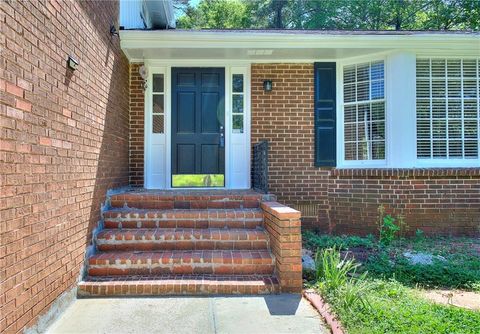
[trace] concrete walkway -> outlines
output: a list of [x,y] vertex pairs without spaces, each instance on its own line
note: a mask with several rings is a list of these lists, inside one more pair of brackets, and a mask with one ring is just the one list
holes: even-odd
[[191,297],[135,298],[81,299],[74,302],[49,329],[47,333],[139,333],[143,334],[152,333],[187,333],[192,334],[199,333],[203,334],[216,333],[266,334],[271,333],[329,333],[317,312],[307,301],[298,295],[282,294],[283,295],[228,297]]

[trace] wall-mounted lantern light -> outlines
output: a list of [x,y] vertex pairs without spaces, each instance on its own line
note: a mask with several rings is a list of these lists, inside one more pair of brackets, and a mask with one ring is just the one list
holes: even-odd
[[147,87],[147,83],[148,73],[147,68],[143,65],[139,67],[139,74],[143,80],[143,85],[144,91]]
[[115,25],[113,23],[110,27],[110,35],[113,36],[119,36],[119,33]]
[[263,87],[265,92],[269,92],[272,91],[273,87],[273,83],[272,80],[264,80],[263,83]]
[[76,70],[79,64],[79,61],[74,58],[73,56],[69,55],[67,62],[69,68],[73,70]]

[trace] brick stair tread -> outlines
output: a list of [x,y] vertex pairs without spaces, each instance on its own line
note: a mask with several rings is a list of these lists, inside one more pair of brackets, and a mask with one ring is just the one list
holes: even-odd
[[243,228],[254,229],[263,225],[263,214],[261,209],[192,209],[188,210],[180,209],[163,210],[157,209],[144,209],[119,208],[109,210],[104,213],[105,229],[120,228],[201,228]]
[[272,275],[131,275],[127,276],[87,276],[78,286],[78,295],[82,297],[95,296],[132,295],[185,295],[194,294],[198,295],[215,294],[270,294],[279,292],[279,283],[276,277]]
[[226,229],[210,228],[204,229],[182,228],[140,228],[134,229],[126,228],[124,229],[116,229],[102,230],[96,237],[97,241],[101,240],[132,241],[165,241],[214,240],[234,241],[241,240],[266,240],[267,236],[265,230],[261,229]]
[[233,265],[240,264],[273,264],[273,258],[269,250],[177,250],[169,251],[145,251],[105,252],[97,253],[89,258],[89,265],[126,265],[133,266],[136,264],[191,264],[208,263],[229,264]]
[[159,217],[167,219],[168,218],[220,218],[262,218],[262,210],[259,208],[243,208],[221,209],[148,209],[126,208],[112,208],[104,212],[104,217],[112,219],[115,218],[155,218]]

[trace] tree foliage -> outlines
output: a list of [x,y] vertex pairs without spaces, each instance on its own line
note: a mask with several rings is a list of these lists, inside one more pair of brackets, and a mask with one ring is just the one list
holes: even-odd
[[480,0],[200,0],[197,6],[192,6],[188,0],[175,0],[183,6],[183,14],[179,16],[177,24],[179,28],[197,29],[223,29],[227,28],[238,29],[331,29],[356,30],[480,30]]

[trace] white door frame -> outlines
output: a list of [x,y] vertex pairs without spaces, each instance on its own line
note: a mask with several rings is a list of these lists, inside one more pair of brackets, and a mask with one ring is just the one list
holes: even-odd
[[[172,189],[171,182],[171,100],[172,96],[171,77],[171,67],[225,67],[225,185],[225,189],[250,189],[250,143],[251,139],[250,84],[250,64],[242,63],[223,63],[216,61],[174,61],[166,62],[150,60],[146,60],[144,64],[148,72],[147,87],[145,91],[144,130],[144,187],[148,189]],[[232,103],[231,99],[232,93],[232,76],[234,74],[244,74],[244,132],[240,134],[232,134]],[[164,74],[164,134],[152,134],[152,82],[153,74]],[[232,145],[235,145],[235,152],[232,151]]]

